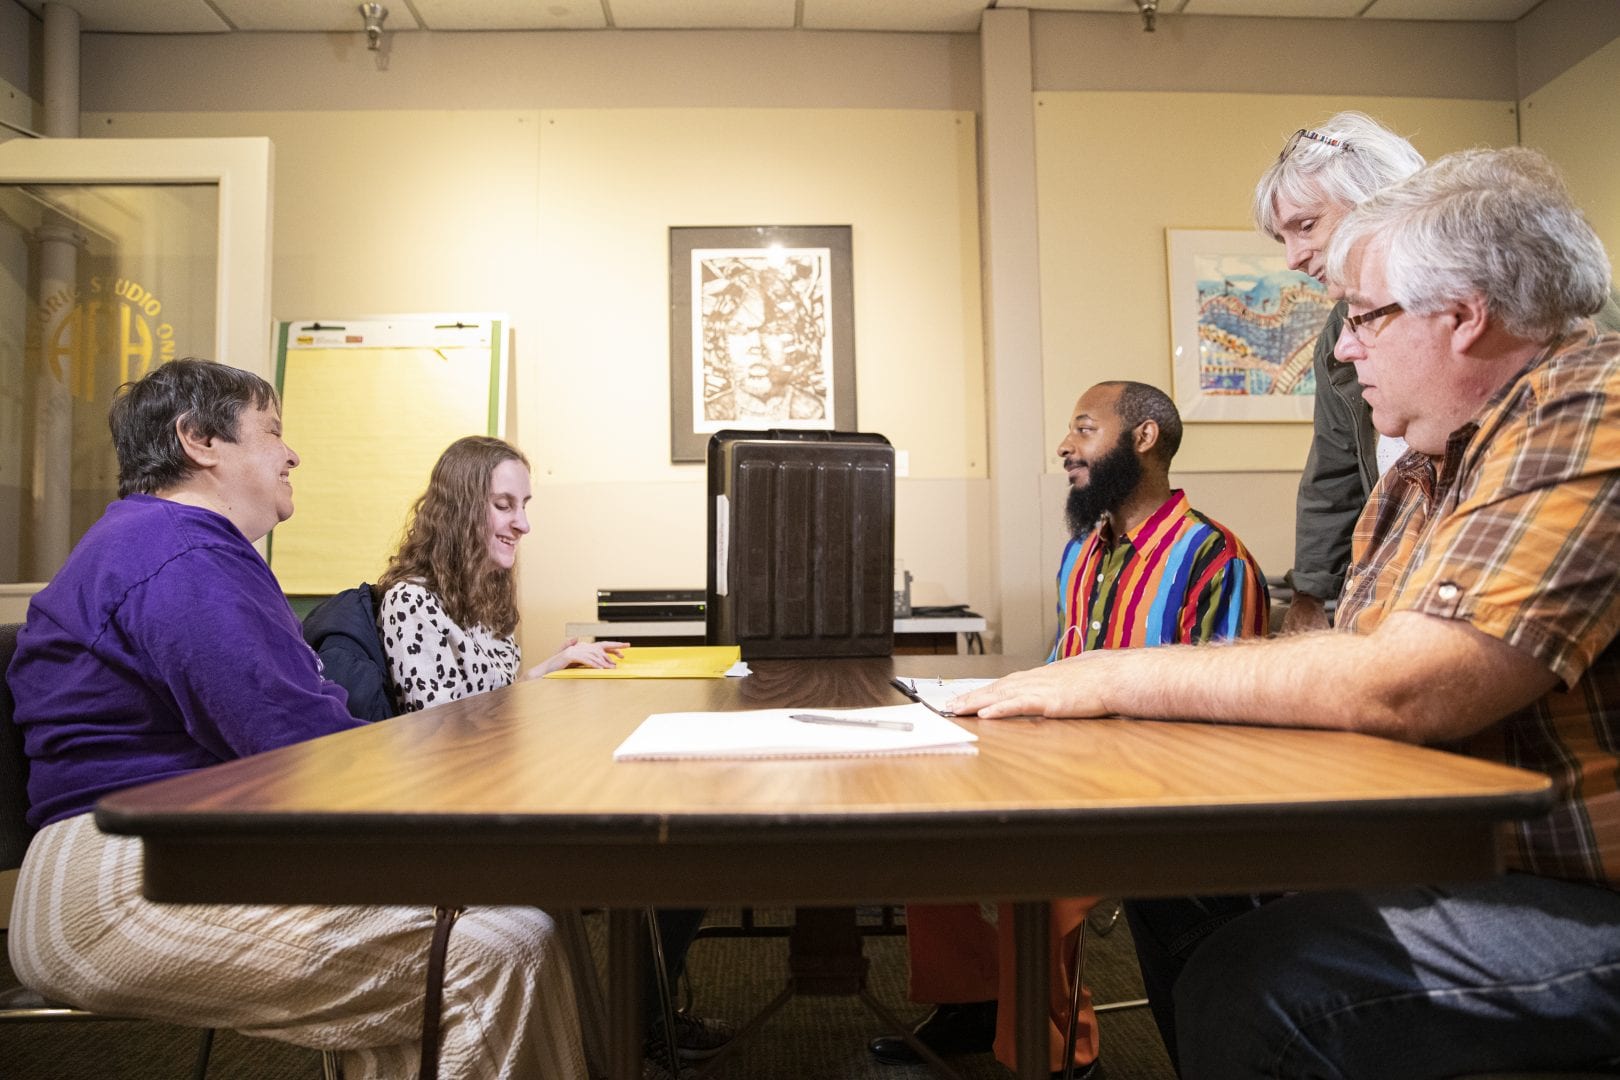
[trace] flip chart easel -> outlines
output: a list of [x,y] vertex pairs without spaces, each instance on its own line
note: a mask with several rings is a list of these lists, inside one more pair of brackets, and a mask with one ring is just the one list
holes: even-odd
[[423,314],[342,319],[298,320],[278,323],[276,367],[286,441],[303,459],[292,475],[296,513],[272,532],[269,561],[287,595],[326,596],[364,581],[375,581],[398,541],[410,507],[425,488],[433,464],[448,444],[467,434],[503,435],[508,356],[505,315]]

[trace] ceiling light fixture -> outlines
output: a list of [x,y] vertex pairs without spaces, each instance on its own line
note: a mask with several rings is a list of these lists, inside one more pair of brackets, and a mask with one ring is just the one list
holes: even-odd
[[363,20],[364,29],[368,42],[368,49],[372,51],[380,51],[383,31],[383,23],[388,14],[388,10],[384,5],[373,0],[361,3],[358,8]]
[[1158,6],[1158,0],[1136,0],[1136,4],[1139,10],[1142,19],[1144,32],[1156,32],[1156,17]]

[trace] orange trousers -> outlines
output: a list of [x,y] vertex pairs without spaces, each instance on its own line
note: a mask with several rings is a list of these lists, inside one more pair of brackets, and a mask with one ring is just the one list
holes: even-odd
[[[1014,941],[1012,905],[999,904],[996,925],[988,923],[977,905],[906,905],[910,998],[919,1003],[946,1004],[998,1000],[994,1053],[1000,1062],[1016,1072]],[[1096,897],[1051,901],[1048,1009],[1048,1065],[1053,1073],[1062,1069],[1075,943],[1084,917],[1097,901]],[[1082,987],[1076,1024],[1075,1065],[1084,1067],[1098,1057],[1100,1038],[1088,988]]]

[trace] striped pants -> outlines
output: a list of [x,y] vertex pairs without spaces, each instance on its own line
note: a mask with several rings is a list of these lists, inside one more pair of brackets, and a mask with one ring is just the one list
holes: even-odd
[[[87,813],[49,825],[33,839],[20,873],[8,937],[11,964],[24,984],[47,996],[94,1011],[200,1027],[226,1028],[321,1050],[340,1051],[347,1080],[414,1077],[418,1060],[427,952],[434,922],[430,909],[398,907],[154,904],[140,897],[142,855],[139,840],[104,835]],[[451,937],[444,976],[440,1075],[458,1080],[583,1080],[586,1073],[569,967],[549,916],[535,908],[471,908],[458,922]]]

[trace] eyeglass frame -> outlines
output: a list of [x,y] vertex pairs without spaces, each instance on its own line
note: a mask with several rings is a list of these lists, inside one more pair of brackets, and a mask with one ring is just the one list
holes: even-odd
[[1354,152],[1354,146],[1347,140],[1334,138],[1312,130],[1300,128],[1291,136],[1278,156],[1277,162],[1280,163],[1287,159],[1303,140],[1318,142],[1329,147],[1343,150],[1347,152]]
[[[1344,324],[1356,341],[1365,347],[1370,343],[1371,339],[1363,338],[1360,332],[1360,328],[1375,319],[1385,316],[1391,316],[1405,311],[1403,305],[1398,302],[1393,302],[1359,315],[1347,315]],[[1373,339],[1380,335],[1383,328],[1388,325],[1387,321],[1372,332]]]

